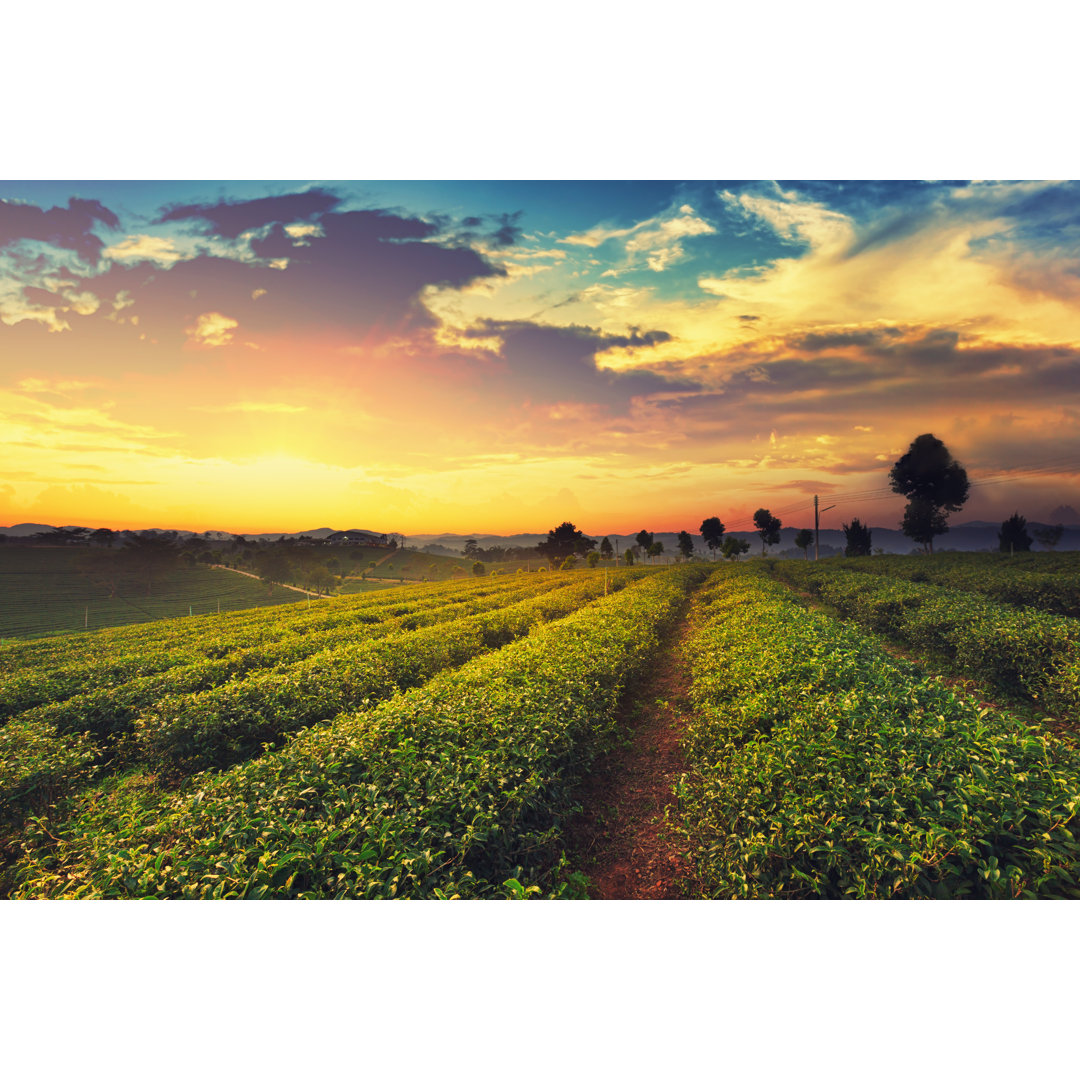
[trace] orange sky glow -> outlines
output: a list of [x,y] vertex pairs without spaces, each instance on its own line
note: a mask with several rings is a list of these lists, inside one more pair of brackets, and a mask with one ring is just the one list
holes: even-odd
[[1042,521],[1061,503],[1080,504],[1080,186],[1068,183],[715,183],[561,183],[325,185],[72,183],[64,200],[29,183],[0,184],[0,415],[5,459],[0,478],[0,521],[261,532],[353,527],[410,534],[543,532],[568,519],[590,534],[692,530],[714,513],[738,529],[763,505],[794,526],[812,525],[812,495],[837,506],[823,526],[851,519],[896,529],[904,501],[887,493],[887,471],[916,435],[929,431],[944,440],[975,482],[969,503],[953,520],[1000,520],[1015,510]]

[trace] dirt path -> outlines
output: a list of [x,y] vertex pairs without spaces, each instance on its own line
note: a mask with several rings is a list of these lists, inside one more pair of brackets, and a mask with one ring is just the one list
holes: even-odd
[[572,864],[590,877],[589,896],[594,899],[682,899],[693,882],[693,867],[664,818],[665,809],[675,805],[674,784],[686,767],[679,742],[688,702],[689,670],[676,651],[687,630],[685,622],[660,651],[651,671],[633,692],[619,726],[628,738],[594,764],[581,794],[582,812],[567,826],[568,855]]
[[[221,564],[212,564],[210,569],[221,569],[240,574],[258,580],[262,580],[259,575],[241,570]],[[278,582],[274,582],[278,587],[292,590],[308,596],[313,596],[317,598],[323,598],[323,594],[321,594],[298,587]]]

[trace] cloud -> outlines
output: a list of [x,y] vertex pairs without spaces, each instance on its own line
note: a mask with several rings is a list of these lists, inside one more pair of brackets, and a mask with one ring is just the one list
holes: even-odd
[[[507,278],[506,270],[492,265],[471,248],[450,246],[440,241],[438,227],[430,222],[379,210],[324,213],[313,223],[319,230],[302,232],[303,246],[279,222],[251,241],[248,259],[202,253],[165,269],[151,262],[114,263],[108,271],[85,280],[101,295],[127,294],[147,334],[164,342],[181,340],[185,327],[191,333],[197,316],[207,305],[242,322],[248,336],[334,332],[366,337],[399,335],[437,325],[425,302],[431,289],[455,290],[483,278]],[[238,217],[233,226],[258,216],[243,204],[227,204]],[[259,300],[272,292],[273,304]]]
[[121,241],[103,249],[102,257],[122,262],[148,261],[166,266],[170,266],[183,257],[171,240],[165,237],[153,236],[145,234],[134,234],[126,237]]
[[233,330],[239,325],[238,321],[215,311],[201,314],[197,317],[195,324],[186,328],[186,332],[190,341],[197,346],[208,348],[224,346],[233,340]]
[[1028,238],[1036,223],[1030,215],[1021,226],[1008,211],[1046,187],[1040,184],[1006,183],[968,187],[932,186],[897,207],[853,202],[862,216],[858,218],[799,191],[770,185],[719,194],[731,225],[761,230],[790,244],[793,252],[758,266],[742,265],[720,273],[699,275],[698,286],[724,306],[736,305],[739,312],[761,316],[775,333],[882,322],[947,326],[1001,341],[1030,344],[1069,343],[1080,338],[1080,259],[1046,241],[1046,248],[1034,247]]
[[503,377],[500,388],[522,401],[565,408],[567,402],[604,405],[610,408],[625,408],[634,397],[697,388],[697,383],[677,375],[669,377],[641,368],[618,370],[598,366],[597,357],[608,349],[650,349],[670,339],[665,331],[632,331],[627,334],[607,334],[582,326],[557,327],[526,321],[504,321],[486,320],[465,331],[464,337],[499,338],[496,368],[488,377],[491,382],[497,382],[500,367]]
[[95,263],[104,244],[93,231],[97,223],[113,230],[120,227],[119,220],[115,214],[96,200],[87,200],[73,197],[68,200],[68,208],[54,207],[46,211],[33,204],[9,201],[0,199],[0,252],[24,240],[39,241],[72,251],[88,261]]
[[[698,216],[692,206],[684,204],[665,213],[638,223],[634,226],[621,228],[598,225],[583,232],[564,237],[559,243],[596,248],[612,240],[625,239],[623,248],[628,264],[633,265],[643,261],[649,269],[659,273],[686,256],[682,242],[685,238],[714,234],[716,230],[710,223]],[[622,271],[610,267],[602,276],[613,276]]]
[[239,201],[222,200],[215,204],[197,204],[175,205],[163,209],[154,224],[187,221],[194,222],[202,232],[236,240],[243,233],[274,224],[290,224],[303,221],[332,210],[341,204],[342,199],[330,191],[320,188],[313,188],[304,192]]

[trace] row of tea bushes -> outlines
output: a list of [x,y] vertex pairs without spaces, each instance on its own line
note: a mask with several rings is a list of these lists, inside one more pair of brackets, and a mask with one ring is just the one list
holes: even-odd
[[1000,604],[972,593],[926,584],[814,567],[777,566],[778,574],[868,627],[894,636],[918,648],[945,655],[966,672],[1037,701],[1045,709],[1059,711],[1066,720],[1080,717],[1080,620]]
[[347,713],[293,737],[284,747],[222,773],[200,774],[179,793],[146,792],[137,785],[121,786],[88,797],[81,812],[60,823],[36,818],[24,838],[25,855],[9,878],[14,896],[185,897],[417,897],[561,894],[559,863],[561,817],[572,809],[574,785],[611,729],[625,685],[644,670],[705,569],[691,566],[663,570],[514,642],[362,713]]
[[[569,613],[603,592],[604,581],[590,575],[522,601],[512,602],[520,590],[504,589],[508,604],[494,611],[466,616],[422,630],[397,633],[327,649],[302,662],[252,674],[201,693],[163,696],[142,714],[124,719],[116,708],[69,715],[69,702],[23,715],[0,729],[0,826],[12,827],[26,814],[81,787],[91,778],[143,759],[186,772],[232,764],[256,754],[264,744],[351,707],[374,704],[405,686],[416,685],[439,671],[528,632],[537,623]],[[115,739],[134,729],[134,739]],[[611,587],[622,588],[622,578]]]
[[[1041,563],[1033,560],[1017,566],[1014,558],[983,553],[977,555],[895,556],[844,559],[841,568],[919,582],[926,582],[983,595],[998,602],[1020,607],[1030,607],[1053,614],[1080,618],[1080,553],[1060,553],[1078,557],[1065,562],[1058,562],[1052,570],[1033,569]],[[1049,561],[1051,556],[1039,554],[1036,559]]]
[[85,662],[89,657],[101,664],[113,658],[123,659],[150,649],[156,653],[172,648],[183,653],[197,648],[209,656],[219,656],[237,648],[253,647],[292,637],[366,620],[378,621],[396,612],[405,613],[417,606],[434,605],[498,592],[511,582],[482,578],[455,582],[427,583],[361,595],[287,604],[270,609],[260,608],[182,618],[173,618],[65,636],[0,644],[0,672],[21,672],[30,669],[63,668]]
[[[329,629],[323,628],[233,650],[220,657],[203,655],[216,650],[193,643],[183,652],[171,647],[156,652],[149,642],[142,654],[142,664],[161,670],[127,679],[123,676],[125,660],[112,658],[98,664],[85,663],[70,669],[27,671],[18,686],[23,703],[52,694],[51,698],[21,712],[24,719],[43,719],[55,724],[60,731],[112,731],[123,729],[143,708],[170,694],[197,693],[262,670],[296,663],[326,650],[503,607],[520,599],[538,595],[566,584],[566,577],[551,577],[455,598],[450,602],[435,604],[437,597],[379,610],[360,609],[354,618]],[[14,683],[8,688],[9,701],[14,692]]]
[[913,666],[889,655],[861,629],[806,609],[786,587],[748,568],[715,581],[695,606],[687,652],[693,672],[694,717],[686,741],[691,770],[680,782],[680,814],[706,894],[713,897],[838,898],[962,898],[1079,897],[1080,756],[1066,745],[1006,714],[980,710]]

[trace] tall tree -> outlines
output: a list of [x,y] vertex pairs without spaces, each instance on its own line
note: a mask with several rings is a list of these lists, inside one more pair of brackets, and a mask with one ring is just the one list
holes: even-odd
[[842,525],[846,543],[845,556],[853,557],[870,555],[872,550],[871,529],[862,524],[857,517],[852,519],[852,523]]
[[781,520],[773,516],[769,510],[764,508],[759,508],[755,513],[753,519],[755,527],[762,541],[762,557],[764,557],[766,545],[772,546],[778,543],[780,539]]
[[470,538],[465,541],[464,548],[464,557],[477,559],[481,552],[480,546],[475,538]]
[[701,523],[700,532],[710,552],[714,553],[722,546],[725,527],[718,517],[714,516],[706,519]]
[[932,554],[934,536],[948,532],[947,515],[959,509],[968,498],[970,486],[966,471],[953,457],[943,442],[930,433],[920,435],[912,442],[907,452],[893,465],[889,475],[891,490],[910,499],[901,526],[906,535],[924,545]]
[[643,555],[647,554],[648,548],[653,542],[654,538],[654,534],[643,529],[635,536],[635,541],[640,551]]
[[1026,529],[1027,520],[1016,511],[1012,516],[1004,521],[998,535],[1000,551],[1010,553],[1018,551],[1030,551],[1032,540]]
[[694,550],[694,543],[693,538],[688,531],[684,530],[679,532],[677,540],[677,545],[682,556],[688,560],[692,557]]
[[596,546],[596,541],[587,537],[570,522],[563,522],[557,528],[550,530],[546,540],[537,545],[538,552],[549,560],[552,566],[565,560],[567,556],[584,553]]
[[813,545],[814,536],[813,531],[809,529],[802,529],[796,535],[794,541],[796,546],[804,551],[804,558],[808,560],[808,548]]
[[658,541],[653,541],[649,546],[647,550],[647,554],[650,559],[654,559],[660,556],[664,550],[662,542]]
[[609,538],[606,535],[600,543],[599,553],[601,557],[606,560],[612,558],[614,553],[612,544]]

